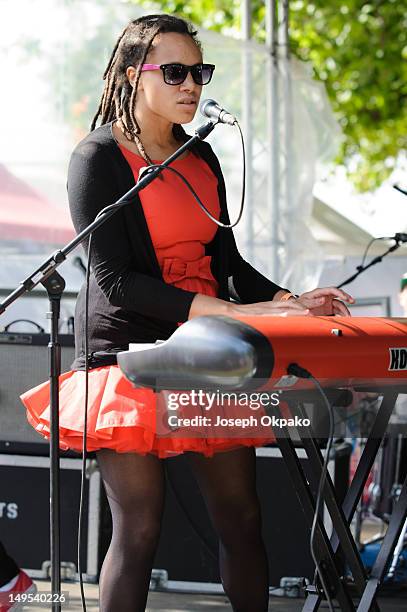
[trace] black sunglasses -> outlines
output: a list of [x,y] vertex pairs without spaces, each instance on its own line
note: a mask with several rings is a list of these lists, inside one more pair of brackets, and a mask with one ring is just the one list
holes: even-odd
[[190,66],[178,63],[171,63],[162,65],[152,64],[143,64],[141,71],[157,70],[160,69],[162,70],[165,83],[171,85],[178,85],[184,82],[189,72],[190,72],[195,83],[199,85],[205,85],[209,83],[212,77],[215,67],[213,64],[206,64],[200,63]]

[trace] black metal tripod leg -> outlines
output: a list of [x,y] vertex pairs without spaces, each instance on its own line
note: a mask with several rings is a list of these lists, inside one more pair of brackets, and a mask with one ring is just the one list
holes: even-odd
[[[337,599],[341,607],[344,612],[353,612],[355,609],[351,598],[342,583],[341,578],[328,537],[320,517],[318,517],[315,533],[315,547],[318,560],[324,575],[324,580],[327,585],[331,597]],[[315,504],[305,475],[298,458],[292,441],[286,429],[281,427],[280,435],[276,437],[280,450],[294,486],[295,491],[302,507],[304,513],[309,524],[309,528],[311,528],[315,511]]]
[[385,575],[393,553],[407,517],[407,479],[406,477],[401,492],[390,519],[389,525],[377,558],[373,566],[370,577],[368,581],[357,611],[360,612],[370,612],[372,602],[381,583]]
[[[378,451],[395,404],[398,394],[390,390],[383,394],[383,398],[367,441],[358,465],[353,479],[342,506],[343,514],[348,525],[352,520],[359,500]],[[319,607],[322,598],[315,594],[309,594],[303,608],[303,612],[315,612]],[[330,541],[336,555],[339,547],[339,537],[335,530]]]
[[306,600],[302,609],[302,612],[313,612],[316,610],[318,610],[320,605],[322,601],[322,596],[316,593],[309,593],[307,596]]
[[[340,545],[348,562],[351,571],[354,578],[358,593],[361,596],[365,588],[367,577],[361,558],[354,539],[347,523],[346,518],[338,502],[333,483],[328,472],[323,493],[324,500],[328,509],[335,531],[339,539]],[[323,457],[313,438],[313,428],[310,426],[297,430],[307,454],[309,465],[317,481],[320,479],[323,465]],[[307,418],[307,414],[300,404],[296,406],[296,411],[302,419]],[[373,608],[374,612],[378,612],[379,609],[376,603]],[[339,557],[337,551],[334,552],[339,563]]]
[[47,291],[50,303],[49,317],[51,321],[50,341],[48,345],[49,351],[50,377],[50,477],[50,541],[51,563],[51,588],[53,596],[58,596],[56,601],[53,600],[51,605],[53,612],[60,612],[61,608],[60,598],[61,588],[60,555],[60,475],[59,448],[59,376],[61,372],[61,349],[58,338],[58,332],[61,296],[65,287],[65,280],[55,271],[42,282]]
[[[351,598],[345,589],[342,583],[340,573],[335,561],[334,554],[324,527],[320,517],[317,522],[315,544],[316,554],[321,566],[324,571],[324,575],[331,597],[337,599],[343,611],[351,611],[355,610]],[[305,515],[311,528],[315,511],[315,503],[310,490],[306,477],[304,473],[292,442],[290,439],[277,437],[277,441],[296,491],[298,497]]]

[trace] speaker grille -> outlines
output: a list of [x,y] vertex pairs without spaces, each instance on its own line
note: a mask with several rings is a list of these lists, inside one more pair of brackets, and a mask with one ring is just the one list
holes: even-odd
[[[48,380],[48,349],[46,345],[22,344],[16,343],[8,344],[0,343],[0,440],[10,442],[25,442],[44,443],[44,438],[35,431],[26,419],[26,410],[19,397],[24,392]],[[62,346],[61,351],[61,372],[68,371],[74,359],[73,337],[70,341],[71,346]]]

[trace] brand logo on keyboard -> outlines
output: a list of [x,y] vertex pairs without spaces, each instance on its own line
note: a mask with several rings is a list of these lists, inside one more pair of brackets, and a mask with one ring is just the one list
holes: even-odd
[[389,371],[400,371],[407,370],[407,348],[389,348],[390,359],[389,364]]

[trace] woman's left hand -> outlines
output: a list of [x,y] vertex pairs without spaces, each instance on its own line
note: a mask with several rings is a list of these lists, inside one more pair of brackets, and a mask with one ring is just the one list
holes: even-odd
[[310,314],[316,316],[338,315],[345,316],[351,316],[350,312],[346,305],[342,302],[354,303],[355,301],[353,297],[342,290],[334,287],[328,287],[324,288],[318,288],[300,295],[297,301],[310,310]]

